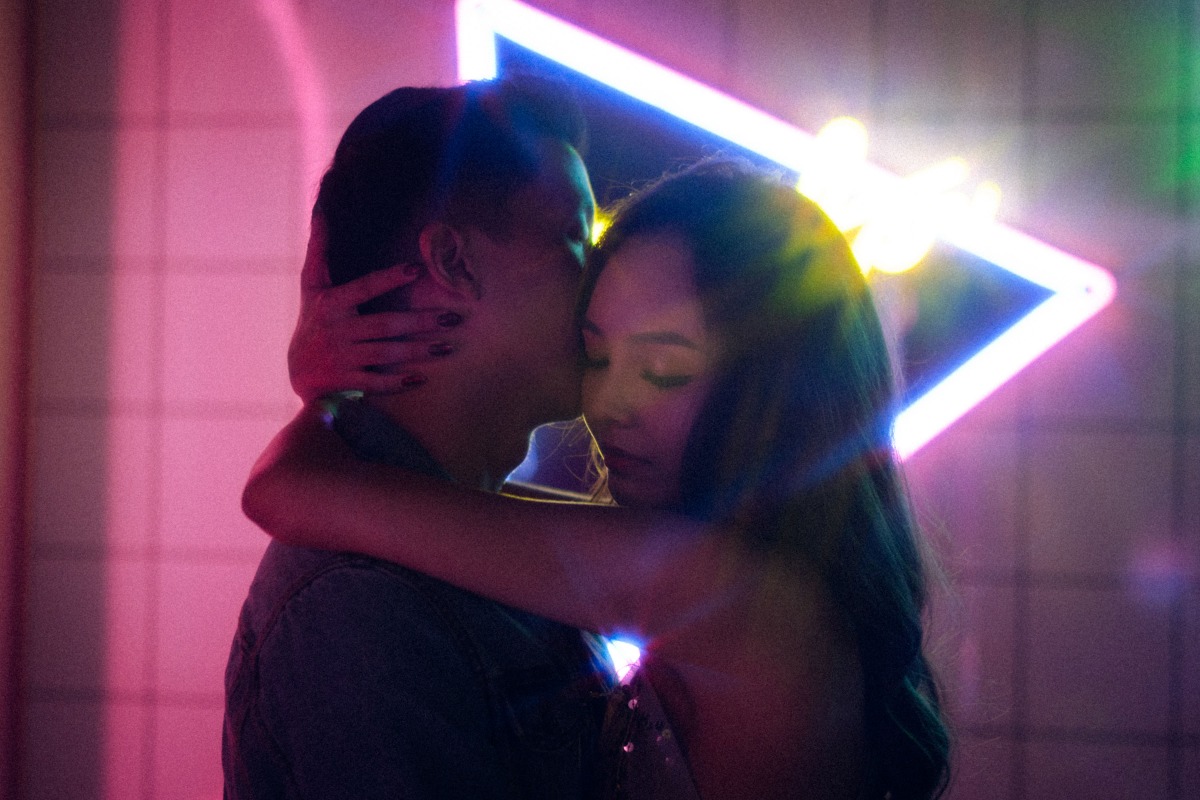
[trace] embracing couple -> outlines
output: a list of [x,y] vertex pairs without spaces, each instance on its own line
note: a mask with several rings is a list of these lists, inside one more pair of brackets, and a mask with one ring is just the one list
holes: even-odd
[[[947,783],[949,741],[922,641],[925,592],[922,551],[888,439],[895,395],[887,350],[867,287],[842,235],[816,205],[776,179],[733,161],[708,161],[662,179],[619,203],[598,246],[591,245],[595,203],[579,153],[585,133],[580,112],[557,84],[528,76],[445,89],[398,89],[365,109],[347,129],[320,187],[304,274],[305,299],[288,358],[294,387],[307,403],[257,463],[244,497],[246,513],[273,536],[243,609],[227,672],[224,760],[228,798],[931,798]],[[581,412],[599,453],[598,503],[547,502],[498,494],[537,425]],[[642,645],[641,666],[618,683],[600,636],[619,636]]]

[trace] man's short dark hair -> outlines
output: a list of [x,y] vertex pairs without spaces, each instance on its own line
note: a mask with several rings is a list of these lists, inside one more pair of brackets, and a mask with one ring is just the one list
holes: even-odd
[[328,224],[327,256],[332,282],[337,285],[393,264],[419,260],[418,235],[432,221],[473,225],[493,235],[503,236],[507,229],[506,202],[514,192],[537,177],[540,161],[537,144],[547,138],[561,140],[582,151],[586,130],[581,110],[564,83],[538,76],[524,75],[493,81],[480,81],[453,88],[399,88],[365,108],[346,129],[320,187],[316,205]]

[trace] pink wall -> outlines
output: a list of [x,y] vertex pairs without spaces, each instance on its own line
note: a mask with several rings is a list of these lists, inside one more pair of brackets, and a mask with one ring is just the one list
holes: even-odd
[[[765,0],[543,0],[539,4],[812,130],[839,113],[867,120],[875,159],[902,172],[957,154],[1005,188],[1004,221],[1108,267],[1119,279],[1117,302],[911,462],[921,514],[945,556],[949,585],[938,608],[937,641],[962,742],[955,798],[1200,797],[1200,595],[1200,229],[1197,211],[1200,88],[1197,10],[1192,0],[1043,0],[1037,2],[909,0],[782,3]],[[223,667],[239,607],[266,539],[240,516],[237,495],[253,457],[294,407],[283,361],[314,183],[337,135],[357,110],[393,86],[454,81],[451,0],[111,0],[105,3],[37,2],[32,424],[29,586],[24,668],[23,797],[219,798]]]

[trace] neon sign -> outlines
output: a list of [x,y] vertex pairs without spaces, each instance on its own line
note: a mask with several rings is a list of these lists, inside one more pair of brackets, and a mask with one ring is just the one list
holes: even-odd
[[902,273],[916,266],[932,249],[942,229],[956,225],[964,215],[972,215],[981,221],[992,220],[998,207],[1000,191],[996,183],[981,183],[970,198],[958,189],[967,179],[969,170],[965,160],[951,158],[906,176],[894,185],[892,194],[880,193],[878,188],[855,178],[867,162],[867,132],[860,121],[843,116],[825,125],[816,137],[818,154],[800,176],[796,189],[820,204],[839,228],[849,236],[856,259],[865,273],[875,270],[891,274]]
[[[908,403],[895,420],[892,443],[901,459],[909,457],[1113,300],[1116,283],[1107,271],[992,220],[997,189],[985,183],[971,197],[949,190],[963,183],[965,165],[954,159],[903,178],[870,163],[854,149],[853,132],[814,136],[730,96],[518,0],[459,0],[456,9],[460,80],[489,79],[498,75],[497,36],[760,156],[800,175],[800,189],[815,196],[843,228],[859,228],[853,244],[865,267],[895,272],[921,259],[936,239],[1044,289],[1048,296],[963,361],[954,370]],[[896,208],[925,208],[914,230]],[[847,149],[841,170],[830,157],[830,145]],[[904,239],[893,236],[904,229]]]

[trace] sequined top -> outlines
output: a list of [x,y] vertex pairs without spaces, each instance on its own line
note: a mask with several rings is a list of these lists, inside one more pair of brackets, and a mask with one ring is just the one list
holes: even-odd
[[610,696],[602,737],[602,744],[606,766],[606,780],[598,796],[604,800],[699,800],[700,796],[693,780],[683,751],[657,694],[643,670],[637,669]]

